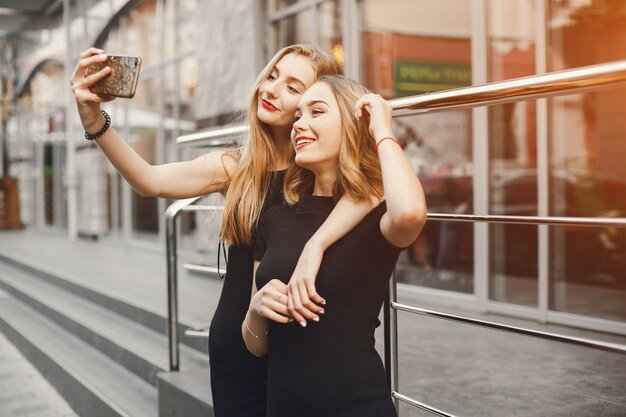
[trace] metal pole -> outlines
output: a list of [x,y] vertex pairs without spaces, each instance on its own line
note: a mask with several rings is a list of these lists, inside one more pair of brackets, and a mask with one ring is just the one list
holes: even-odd
[[178,332],[177,331],[178,314],[177,293],[177,268],[176,233],[176,223],[178,211],[172,208],[175,205],[170,205],[166,211],[165,217],[166,250],[167,272],[168,281],[167,287],[168,321],[167,326],[169,342],[169,359],[170,371],[179,371],[179,366]]
[[[389,336],[389,359],[389,363],[386,363],[388,371],[388,375],[392,397],[396,410],[399,410],[399,401],[392,395],[399,391],[398,368],[398,337],[397,314],[397,310],[391,307],[397,302],[397,288],[396,271],[394,270],[389,282],[389,292],[388,297],[390,302],[389,317],[389,325],[388,330]],[[387,361],[387,348],[386,346],[385,355]]]
[[169,206],[165,213],[165,228],[166,250],[167,274],[167,293],[168,315],[167,324],[169,347],[169,357],[170,371],[178,371],[180,355],[179,352],[178,329],[178,305],[177,282],[177,230],[176,223],[178,215],[184,207],[197,201],[202,197],[195,197],[193,198],[180,200],[176,201]]
[[609,86],[613,84],[626,82],[626,60],[612,62],[514,79],[443,91],[390,100],[395,116],[399,116],[454,109],[458,109],[514,102],[558,95],[573,94]]
[[[390,100],[390,104],[394,110],[394,117],[476,107],[520,101],[589,91],[619,83],[626,83],[626,60],[612,62],[526,77],[456,89],[437,92]],[[240,125],[182,136],[176,139],[177,145],[189,145],[207,142],[211,146],[211,140],[244,133],[248,127]]]
[[[76,176],[75,155],[76,151],[73,130],[73,116],[75,113],[73,101],[69,87],[64,89],[65,93],[65,134],[66,150],[65,173],[64,183],[66,188],[67,208],[67,232],[69,239],[73,240],[77,238],[77,187]],[[70,9],[70,0],[63,0],[63,23],[65,31],[66,48],[64,73],[66,81],[71,78],[72,64],[72,55],[70,26],[71,22]]]
[[0,178],[8,174],[8,167],[6,167],[4,162],[6,153],[5,150],[7,145],[6,132],[6,125],[5,112],[8,116],[8,103],[4,97],[4,80],[6,72],[5,67],[6,66],[5,59],[5,54],[6,40],[2,39],[0,46]]
[[604,342],[580,337],[568,336],[547,332],[482,320],[436,311],[420,308],[403,304],[392,302],[390,308],[408,312],[467,324],[529,336],[560,342],[603,350],[617,353],[626,354],[626,345],[608,342]]

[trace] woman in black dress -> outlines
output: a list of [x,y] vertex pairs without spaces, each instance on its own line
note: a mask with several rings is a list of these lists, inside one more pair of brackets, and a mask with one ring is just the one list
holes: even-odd
[[[287,171],[285,182],[285,200],[290,203],[269,208],[260,220],[255,249],[255,286],[249,309],[241,328],[248,349],[257,356],[268,354],[268,417],[365,417],[370,416],[387,417],[396,415],[386,381],[382,362],[374,348],[374,330],[379,324],[378,316],[388,287],[388,281],[401,249],[412,243],[425,223],[426,207],[422,188],[391,131],[391,107],[381,96],[367,93],[359,84],[343,76],[324,76],[301,97],[292,132],[292,143],[296,151],[296,166]],[[324,311],[307,327],[290,320],[286,287],[301,250],[307,240],[326,219],[338,199],[346,194],[355,200],[376,199],[379,203],[353,230],[326,250],[316,281],[318,291],[325,299]]]
[[[269,207],[281,203],[284,171],[293,162],[293,151],[290,145],[290,134],[295,109],[302,93],[321,75],[342,73],[341,67],[334,57],[316,47],[307,45],[293,45],[279,51],[260,74],[251,96],[246,120],[250,128],[240,149],[210,152],[194,160],[154,166],[147,163],[110,127],[95,141],[106,156],[138,193],[143,196],[155,196],[173,199],[194,197],[216,192],[225,193],[225,208],[222,236],[229,246],[226,277],[218,306],[211,323],[209,346],[214,415],[218,417],[265,417],[267,362],[254,357],[246,349],[238,329],[249,305],[253,269],[252,246],[258,217]],[[292,306],[292,316],[312,318],[319,309],[310,300],[321,300],[310,281],[317,271],[323,250],[353,227],[369,210],[366,204],[355,203],[343,198],[341,205],[306,246],[292,284],[304,285],[299,302]],[[90,76],[85,76],[86,68],[107,58],[105,52],[91,47],[82,53],[71,80],[81,121],[87,133],[99,132],[105,121],[99,105],[111,99],[93,94],[89,87],[112,73],[108,67]]]

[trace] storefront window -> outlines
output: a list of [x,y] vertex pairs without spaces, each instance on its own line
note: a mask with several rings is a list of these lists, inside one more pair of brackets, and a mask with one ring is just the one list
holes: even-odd
[[324,2],[318,6],[319,38],[318,43],[321,47],[331,51],[338,60],[343,64],[344,60],[343,55],[343,39],[341,33],[341,8],[338,0]]
[[[488,107],[489,112],[490,204],[490,215],[517,215],[534,216],[538,215],[537,199],[538,195],[537,182],[536,108],[534,100]],[[502,224],[490,224],[490,274],[489,297],[492,300],[536,307],[538,302],[538,226]],[[488,81],[492,82],[527,76],[535,74],[535,38],[536,28],[535,3],[515,0],[490,0],[488,4]]]
[[[63,139],[66,127],[64,110],[53,111],[54,107],[58,105],[58,97],[62,96],[63,75],[62,66],[56,61],[51,61],[34,75],[22,100],[21,145],[24,156],[30,154],[35,141],[44,142],[43,148],[43,166],[38,168],[42,170],[43,179],[44,223],[50,226],[65,228],[67,223],[67,212],[66,189],[64,184],[66,149]],[[37,193],[36,187],[32,192]],[[35,198],[41,197],[35,194]]]
[[[616,87],[585,94],[565,96],[549,100],[549,144],[550,214],[555,216],[612,217],[626,217],[626,166],[623,161],[626,157],[626,87]],[[626,320],[626,231],[622,228],[595,228],[570,226],[550,228],[550,308],[554,310],[616,320]],[[593,0],[570,2],[551,0],[548,4],[548,36],[551,53],[548,63],[550,71],[554,71],[622,59],[626,54],[626,4],[620,0]]]
[[313,43],[313,29],[312,12],[310,9],[288,17],[279,21],[278,26],[278,47],[281,48],[292,44],[301,43]]
[[127,32],[125,35],[124,54],[129,55],[142,56],[142,68],[145,69],[157,64],[160,60],[163,47],[160,43],[158,26],[158,22],[156,18],[156,0],[149,0],[140,3],[126,18]]
[[[365,86],[389,99],[426,93],[471,85],[471,1],[405,2],[384,2],[369,0],[363,2],[364,19],[362,39],[363,51],[363,77]],[[414,169],[419,176],[425,189],[429,212],[438,213],[471,213],[473,209],[472,198],[472,154],[471,111],[463,110],[400,118],[394,121],[394,128]],[[451,222],[430,221],[416,242],[408,249],[398,265],[398,280],[416,285],[465,293],[473,293],[473,229],[471,224]]]
[[[318,4],[314,4],[307,8],[297,13],[289,15],[276,23],[278,32],[277,49],[296,43],[309,43],[318,45],[327,50],[332,52],[340,61],[343,65],[343,51],[341,29],[341,8],[338,0],[329,0]],[[294,1],[284,1],[279,3],[279,8],[292,5]]]

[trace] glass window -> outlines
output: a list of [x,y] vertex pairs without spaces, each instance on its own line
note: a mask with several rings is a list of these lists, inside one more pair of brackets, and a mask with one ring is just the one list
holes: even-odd
[[295,14],[283,19],[278,22],[278,49],[290,45],[298,43],[314,43],[313,32],[312,10],[309,9],[302,12]]
[[[560,97],[549,100],[549,158],[550,214],[555,216],[626,217],[626,140],[626,87],[615,87],[590,93]],[[622,228],[588,228],[572,227],[550,227],[550,309],[616,320],[626,320],[626,230]],[[549,72],[621,59],[626,55],[626,44],[615,40],[626,38],[626,4],[619,0],[593,0],[570,2],[553,0],[548,2]]]
[[[536,105],[532,100],[489,107],[490,215],[520,215],[537,216],[537,200]],[[489,298],[496,301],[532,306],[538,306],[538,226],[499,224],[491,224],[490,229],[490,275]],[[535,74],[535,3],[515,0],[490,0],[488,6],[488,81],[493,82]]]
[[343,57],[343,40],[341,32],[341,8],[338,0],[324,2],[318,6],[319,38],[318,44],[322,47],[332,52],[343,65],[344,60]]
[[142,69],[144,70],[158,63],[160,59],[159,55],[162,50],[162,45],[159,44],[159,39],[158,22],[156,18],[156,0],[148,0],[140,3],[135,9],[133,9],[126,18],[127,32],[125,36],[124,51],[120,52],[115,51],[115,53],[122,53],[128,55],[142,56]]
[[[341,30],[341,9],[339,0],[329,0],[318,4],[314,4],[298,13],[290,15],[282,19],[276,23],[277,29],[277,42],[276,49],[297,43],[309,43],[318,45],[327,50],[332,52],[343,65],[343,40]],[[279,2],[279,7],[289,6],[295,3],[294,1]]]
[[[363,77],[365,86],[388,99],[471,85],[471,1],[406,2],[366,0],[363,4]],[[463,110],[400,118],[394,120],[394,128],[414,169],[419,176],[425,189],[430,213],[472,213],[472,154],[471,111]],[[469,223],[429,221],[417,241],[405,252],[398,265],[398,280],[426,287],[469,293],[473,293],[473,227]]]

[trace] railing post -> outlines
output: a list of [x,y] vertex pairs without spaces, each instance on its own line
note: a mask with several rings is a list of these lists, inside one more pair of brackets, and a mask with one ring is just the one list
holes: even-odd
[[393,396],[393,392],[398,392],[399,388],[398,373],[398,338],[397,311],[392,305],[397,302],[397,283],[396,272],[395,268],[389,281],[389,288],[385,311],[385,366],[389,385],[395,407],[399,412],[399,402],[397,398]]
[[202,197],[197,197],[188,199],[179,200],[170,205],[165,212],[165,227],[166,249],[167,275],[167,293],[168,315],[167,324],[169,347],[169,366],[171,372],[179,370],[179,361],[180,357],[178,335],[178,305],[177,282],[177,222],[178,215],[184,207],[200,199]]
[[177,329],[178,317],[177,288],[177,261],[176,222],[178,215],[178,211],[171,210],[172,205],[166,210],[165,221],[166,245],[167,275],[167,290],[168,312],[168,319],[167,326],[169,346],[169,365],[170,371],[179,371],[179,360],[178,337]]

